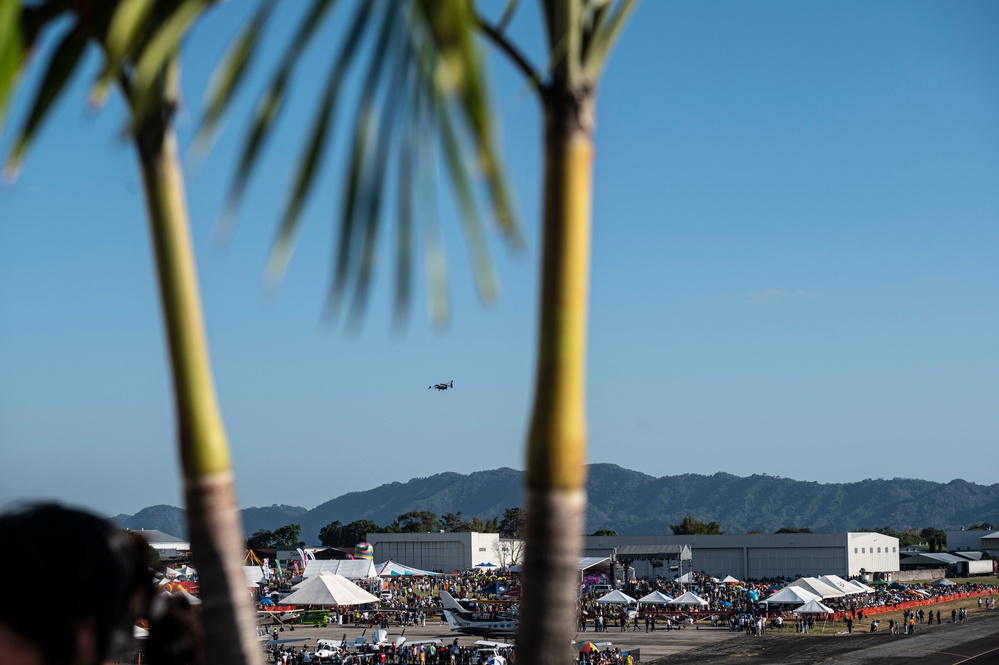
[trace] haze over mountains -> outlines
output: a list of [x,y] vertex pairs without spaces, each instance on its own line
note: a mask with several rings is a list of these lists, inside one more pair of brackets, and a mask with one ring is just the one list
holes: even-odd
[[[688,474],[658,478],[611,464],[589,465],[587,533],[609,528],[623,535],[670,534],[669,526],[689,515],[699,520],[718,522],[725,533],[743,533],[754,530],[769,534],[783,527],[810,528],[817,532],[857,531],[886,525],[898,530],[927,527],[953,530],[979,521],[999,522],[999,483],[987,486],[959,480],[943,483],[914,479],[870,479],[852,483],[816,483],[764,475],[741,477],[726,473],[710,475]],[[290,524],[300,524],[305,543],[317,546],[319,529],[336,520],[345,525],[363,519],[387,526],[400,515],[412,511],[428,511],[438,515],[461,512],[465,518],[502,516],[504,509],[523,506],[523,472],[507,468],[464,474],[451,472],[386,484],[370,490],[345,494],[311,509],[285,505],[245,508],[242,513],[247,536],[260,529],[272,530]],[[186,538],[183,509],[161,505],[146,508],[133,515],[120,514],[112,519],[124,527],[154,529]]]

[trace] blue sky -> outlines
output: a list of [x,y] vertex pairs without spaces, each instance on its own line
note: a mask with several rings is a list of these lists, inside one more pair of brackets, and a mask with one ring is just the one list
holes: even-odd
[[[657,476],[687,473],[767,474],[825,482],[901,477],[993,483],[999,404],[999,122],[999,5],[989,2],[647,2],[638,6],[599,89],[588,393],[590,462],[611,462]],[[268,296],[261,287],[266,256],[318,84],[310,73],[295,80],[294,99],[227,246],[210,241],[261,74],[251,82],[210,155],[198,162],[189,151],[211,67],[245,15],[247,3],[228,3],[214,10],[185,46],[185,107],[179,119],[196,250],[216,380],[234,454],[240,503],[314,505],[341,494],[435,473],[521,466],[532,391],[538,249],[540,131],[537,105],[498,52],[489,57],[506,158],[529,247],[519,255],[493,245],[504,296],[492,307],[479,303],[452,205],[441,207],[451,277],[452,319],[444,329],[429,325],[422,290],[404,334],[391,332],[389,270],[378,280],[362,333],[349,336],[322,322],[322,308],[329,271],[338,158],[324,172],[323,188],[308,207],[295,256],[280,291]],[[115,514],[162,502],[180,505],[180,485],[161,320],[134,157],[119,133],[123,116],[116,101],[98,114],[86,110],[84,75],[50,118],[17,183],[0,187],[0,500],[51,497]],[[535,62],[543,59],[532,3],[525,3],[512,32]],[[4,155],[35,79],[27,78],[0,140]],[[293,22],[285,15],[267,43],[272,56]],[[319,71],[335,35],[314,49],[312,72]],[[427,391],[426,385],[449,379],[454,391]]]

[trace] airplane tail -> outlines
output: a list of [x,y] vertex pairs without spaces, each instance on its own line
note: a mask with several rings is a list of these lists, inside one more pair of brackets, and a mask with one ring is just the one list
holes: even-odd
[[440,595],[442,603],[444,609],[448,609],[458,611],[464,611],[464,609],[446,590],[441,590]]
[[449,630],[456,631],[461,630],[462,626],[456,619],[453,611],[448,609],[444,609],[443,614],[449,626]]

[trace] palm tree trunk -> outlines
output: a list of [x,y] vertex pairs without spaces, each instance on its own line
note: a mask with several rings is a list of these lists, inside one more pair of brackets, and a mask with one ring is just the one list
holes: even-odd
[[168,121],[160,117],[140,124],[135,136],[142,172],[172,368],[180,453],[185,486],[187,516],[194,560],[198,569],[205,628],[207,662],[230,665],[258,664],[263,661],[255,632],[254,615],[242,568],[243,532],[235,494],[229,449],[215,390],[205,334],[182,179],[175,138]]
[[543,227],[542,289],[536,387],[527,453],[527,522],[523,601],[517,641],[518,662],[527,664],[566,665],[572,661],[570,643],[575,632],[578,579],[577,565],[585,522],[586,492],[585,360],[591,227],[592,139],[589,124],[592,96],[559,94],[556,87],[545,95],[545,189]]

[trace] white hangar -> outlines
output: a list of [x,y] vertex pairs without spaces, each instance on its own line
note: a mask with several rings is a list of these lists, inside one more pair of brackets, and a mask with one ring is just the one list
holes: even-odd
[[[842,577],[853,577],[864,573],[899,572],[899,539],[878,533],[860,532],[841,533],[818,533],[630,536],[584,536],[583,556],[611,556],[615,550],[640,546],[647,552],[649,546],[663,546],[662,561],[670,563],[670,548],[686,545],[690,547],[691,561],[682,561],[682,571],[697,570],[718,577],[732,575],[741,579],[755,579],[835,574]],[[668,578],[678,572],[651,566],[657,562],[654,556],[644,555],[629,562],[638,577],[660,575]]]

